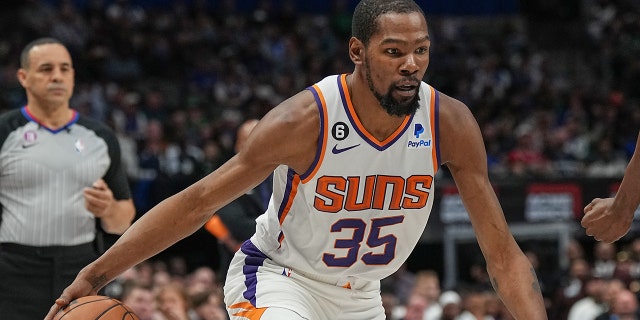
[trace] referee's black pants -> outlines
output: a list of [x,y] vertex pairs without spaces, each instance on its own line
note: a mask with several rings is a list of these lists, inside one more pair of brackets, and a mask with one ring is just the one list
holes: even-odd
[[78,272],[85,266],[97,258],[97,254],[93,243],[71,246],[34,247],[10,243],[0,243],[0,320],[42,320],[62,292],[75,278]]

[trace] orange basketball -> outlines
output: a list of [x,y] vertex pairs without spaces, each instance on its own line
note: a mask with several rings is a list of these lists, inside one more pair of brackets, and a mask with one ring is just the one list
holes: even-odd
[[72,301],[68,306],[61,310],[55,315],[54,320],[139,320],[139,319],[130,308],[118,300],[107,296],[85,296]]

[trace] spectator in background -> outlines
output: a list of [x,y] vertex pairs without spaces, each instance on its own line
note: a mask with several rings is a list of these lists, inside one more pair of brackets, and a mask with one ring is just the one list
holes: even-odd
[[458,316],[456,320],[495,320],[492,316],[487,313],[487,297],[484,292],[474,290],[470,290],[463,295],[462,305],[463,309],[462,313]]
[[604,298],[606,291],[607,280],[597,277],[590,277],[584,285],[585,289],[585,297],[578,300],[570,307],[567,320],[576,320],[593,319],[605,311]]
[[[413,278],[413,284],[410,285],[410,297],[414,297],[414,302],[409,301],[404,304],[404,306],[399,307],[396,314],[402,316],[403,313],[408,313],[408,308],[413,307],[415,312],[418,308],[418,302],[423,301],[426,303],[422,317],[418,319],[430,320],[439,319],[441,315],[442,310],[438,301],[441,291],[440,283],[438,275],[434,270],[422,270],[417,272]],[[416,294],[424,299],[415,299]],[[413,318],[416,316],[410,315],[409,318]]]
[[603,304],[605,311],[599,315],[594,319],[599,320],[609,320],[612,315],[613,310],[612,309],[614,302],[616,298],[622,291],[627,290],[626,284],[619,279],[615,278],[607,281],[603,297]]
[[185,280],[187,294],[190,296],[203,292],[209,292],[220,289],[218,281],[217,276],[214,270],[207,266],[202,266],[195,269],[195,270],[188,274]]
[[399,305],[399,300],[390,287],[382,284],[381,289],[381,295],[382,305],[385,311],[385,320],[398,320],[400,319],[396,316]]
[[452,290],[449,290],[442,293],[439,298],[438,301],[442,308],[442,312],[440,320],[456,320],[462,311],[462,300],[460,296],[457,292]]
[[415,282],[413,289],[413,294],[419,294],[425,297],[428,304],[424,313],[423,318],[425,320],[435,320],[440,318],[442,311],[442,309],[438,301],[441,291],[440,283],[438,275],[434,270],[421,270],[416,273]]
[[615,245],[611,243],[597,242],[594,247],[592,274],[595,277],[608,279],[612,278],[616,269],[617,264],[616,255],[617,249]]
[[106,248],[102,232],[119,235],[129,227],[135,215],[127,178],[121,164],[120,146],[113,132],[105,125],[82,115],[70,107],[69,101],[74,92],[75,72],[71,54],[59,40],[52,38],[39,38],[26,45],[21,54],[17,78],[27,94],[27,105],[0,115],[0,230],[0,315],[7,320],[43,318],[50,306],[49,300],[60,293],[72,280],[71,275],[96,258]]
[[640,312],[638,304],[638,299],[635,293],[629,290],[625,289],[618,293],[614,299],[611,310],[609,314],[605,313],[594,319],[596,320],[640,320]]
[[140,111],[141,96],[138,92],[121,90],[119,94],[115,95],[114,108],[111,113],[114,125],[116,131],[121,132],[132,137],[136,140],[140,140],[143,138],[149,124],[149,120],[144,112]]
[[126,281],[123,285],[123,291],[121,297],[118,299],[131,308],[134,313],[138,316],[139,320],[157,320],[157,309],[153,291],[151,287],[138,282],[134,279]]
[[144,212],[160,201],[165,192],[156,193],[154,189],[156,185],[154,183],[161,173],[161,158],[166,149],[168,142],[165,137],[164,126],[159,120],[151,120],[146,128],[144,138],[139,144],[140,148],[139,155],[139,173],[138,178],[134,186],[135,201],[136,207],[139,211]]
[[222,292],[219,288],[199,292],[191,296],[191,300],[193,304],[193,310],[197,316],[197,320],[227,320],[228,317],[224,307]]
[[[239,249],[241,244],[255,233],[256,224],[255,219],[266,211],[271,193],[271,188],[272,178],[269,177],[247,193],[222,208],[205,224],[205,228],[217,238],[220,244],[219,248],[221,262],[218,272],[222,280],[226,277],[226,273],[233,254]],[[248,138],[253,128],[260,122],[256,119],[250,119],[243,122],[236,131],[235,152],[239,152]]]
[[400,320],[424,320],[424,315],[429,305],[429,302],[425,296],[421,294],[413,292],[409,297],[408,301],[405,306],[405,310],[404,315]]
[[577,301],[585,296],[585,284],[588,278],[591,277],[591,269],[589,264],[584,258],[576,258],[570,262],[569,272],[566,276],[561,278],[558,286],[555,291],[553,300],[554,304],[549,312],[549,319],[566,319],[567,316],[572,305]]
[[403,309],[402,305],[406,304],[415,284],[416,275],[408,269],[405,262],[398,270],[388,277],[381,281],[381,285],[388,287],[390,292],[394,294],[397,297],[399,306]]
[[619,177],[624,175],[624,172],[627,166],[627,160],[622,150],[615,149],[611,138],[606,137],[594,142],[594,149],[588,160],[585,171],[586,176],[591,177]]
[[511,172],[516,176],[525,177],[538,177],[546,175],[552,170],[549,162],[541,151],[534,148],[533,134],[529,133],[523,133],[517,137],[516,146],[509,152],[507,157]]
[[156,296],[157,306],[162,316],[161,320],[197,320],[197,316],[192,308],[192,305],[190,299],[185,290],[184,286],[179,282],[171,282],[157,287]]

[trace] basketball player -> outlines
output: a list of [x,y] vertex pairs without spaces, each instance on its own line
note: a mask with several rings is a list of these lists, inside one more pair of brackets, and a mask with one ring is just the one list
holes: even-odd
[[584,209],[585,214],[581,222],[582,226],[586,229],[586,234],[594,237],[596,240],[610,243],[618,240],[628,232],[632,223],[635,211],[640,205],[640,150],[640,134],[638,135],[634,153],[628,165],[621,183],[615,197],[605,198],[606,199],[597,198],[593,199]]
[[0,318],[10,320],[44,318],[52,301],[69,284],[80,269],[98,256],[94,243],[96,236],[96,218],[100,219],[102,230],[112,234],[120,234],[131,225],[135,212],[126,177],[120,165],[120,150],[114,134],[105,126],[80,115],[68,105],[74,86],[74,70],[69,52],[58,40],[45,37],[28,44],[21,53],[21,66],[16,75],[26,92],[27,106],[0,114]]
[[268,211],[257,219],[256,233],[237,251],[229,269],[225,285],[225,302],[231,319],[301,319],[328,320],[385,319],[380,294],[380,280],[393,273],[408,257],[423,233],[433,203],[434,177],[440,165],[446,165],[452,173],[470,216],[495,289],[517,319],[546,319],[545,309],[537,280],[530,263],[513,238],[488,178],[486,154],[478,126],[470,110],[463,104],[421,81],[429,63],[430,39],[424,12],[411,0],[363,0],[356,6],[348,52],[355,65],[354,73],[330,76],[279,104],[260,121],[239,153],[207,177],[160,203],[141,218],[102,256],[82,270],[52,307],[48,319],[61,307],[77,297],[94,294],[109,281],[133,265],[150,257],[197,230],[220,208],[256,185],[273,172],[274,188]]

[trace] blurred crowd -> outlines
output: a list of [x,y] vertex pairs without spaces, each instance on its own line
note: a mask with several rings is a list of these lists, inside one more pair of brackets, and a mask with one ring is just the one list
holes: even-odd
[[[247,118],[260,118],[279,102],[330,74],[349,72],[353,69],[347,53],[351,12],[346,0],[332,0],[329,13],[297,12],[296,1],[259,1],[251,11],[238,11],[235,1],[169,1],[157,6],[141,6],[127,0],[47,1],[10,1],[0,14],[0,112],[22,106],[26,100],[16,77],[21,47],[41,36],[55,36],[67,45],[74,60],[77,81],[72,108],[109,124],[119,137],[137,211],[141,213],[215,169],[232,154],[236,127]],[[634,87],[640,80],[640,3],[632,0],[582,0],[578,18],[567,22],[567,36],[553,36],[570,42],[544,45],[533,39],[546,37],[535,34],[546,21],[536,21],[519,16],[477,17],[431,16],[427,10],[432,41],[431,63],[425,80],[441,91],[467,103],[476,117],[484,136],[491,178],[524,178],[621,177],[633,150],[640,125],[640,92]],[[178,256],[175,263],[148,261],[125,273],[106,290],[133,306],[137,301],[150,308],[138,313],[141,319],[226,319],[222,308],[220,283],[213,268],[205,267],[188,272]],[[606,260],[594,251],[593,257],[571,256],[571,267],[560,274],[539,274],[552,319],[590,319],[569,317],[574,305],[599,306],[592,314],[637,306],[636,295],[640,289],[640,242],[633,241],[628,248],[609,248]],[[413,273],[403,269],[383,284],[383,299],[389,310],[388,319],[455,319],[483,319],[510,319],[487,282],[461,288],[440,288],[437,274],[427,270]],[[631,301],[618,308],[612,297],[629,297],[611,293],[613,289],[633,292]],[[429,313],[441,314],[441,318],[414,316]]]
[[[571,242],[565,253],[569,260],[567,269],[557,269],[552,272],[545,272],[543,255],[533,250],[525,250],[537,274],[550,320],[579,320],[640,319],[638,300],[640,296],[640,238],[624,244],[610,244],[599,242],[592,248],[586,248],[577,240]],[[168,260],[150,259],[126,271],[104,289],[104,294],[120,299],[134,310],[141,320],[226,320],[227,316],[223,305],[222,276],[208,266],[201,266],[190,271],[183,257],[175,257]],[[450,288],[441,286],[441,275],[433,270],[423,270],[411,271],[405,266],[381,282],[382,301],[388,320],[505,320],[513,318],[493,289],[486,269],[479,265],[475,265],[468,269],[469,280],[463,281]]]
[[[19,50],[32,39],[45,35],[57,37],[69,47],[75,63],[78,82],[72,106],[84,113],[111,124],[120,137],[138,208],[142,211],[212,170],[232,153],[234,129],[246,118],[259,118],[278,103],[329,74],[349,72],[352,68],[346,48],[350,31],[350,8],[345,0],[332,0],[330,12],[321,13],[297,12],[296,1],[258,1],[252,10],[238,11],[236,1],[169,1],[157,6],[141,6],[130,0],[48,1],[29,0],[4,10],[0,43],[0,111],[20,107],[26,100],[15,76],[19,61]],[[533,39],[546,37],[535,32],[549,21],[537,21],[521,15],[480,17],[430,16],[430,33],[433,41],[430,66],[425,80],[440,90],[466,103],[477,118],[484,136],[489,158],[488,163],[492,177],[621,177],[634,148],[640,121],[639,95],[633,86],[640,78],[639,50],[640,8],[635,0],[582,0],[580,17],[566,22],[567,36],[552,35],[570,44],[544,45]]]

